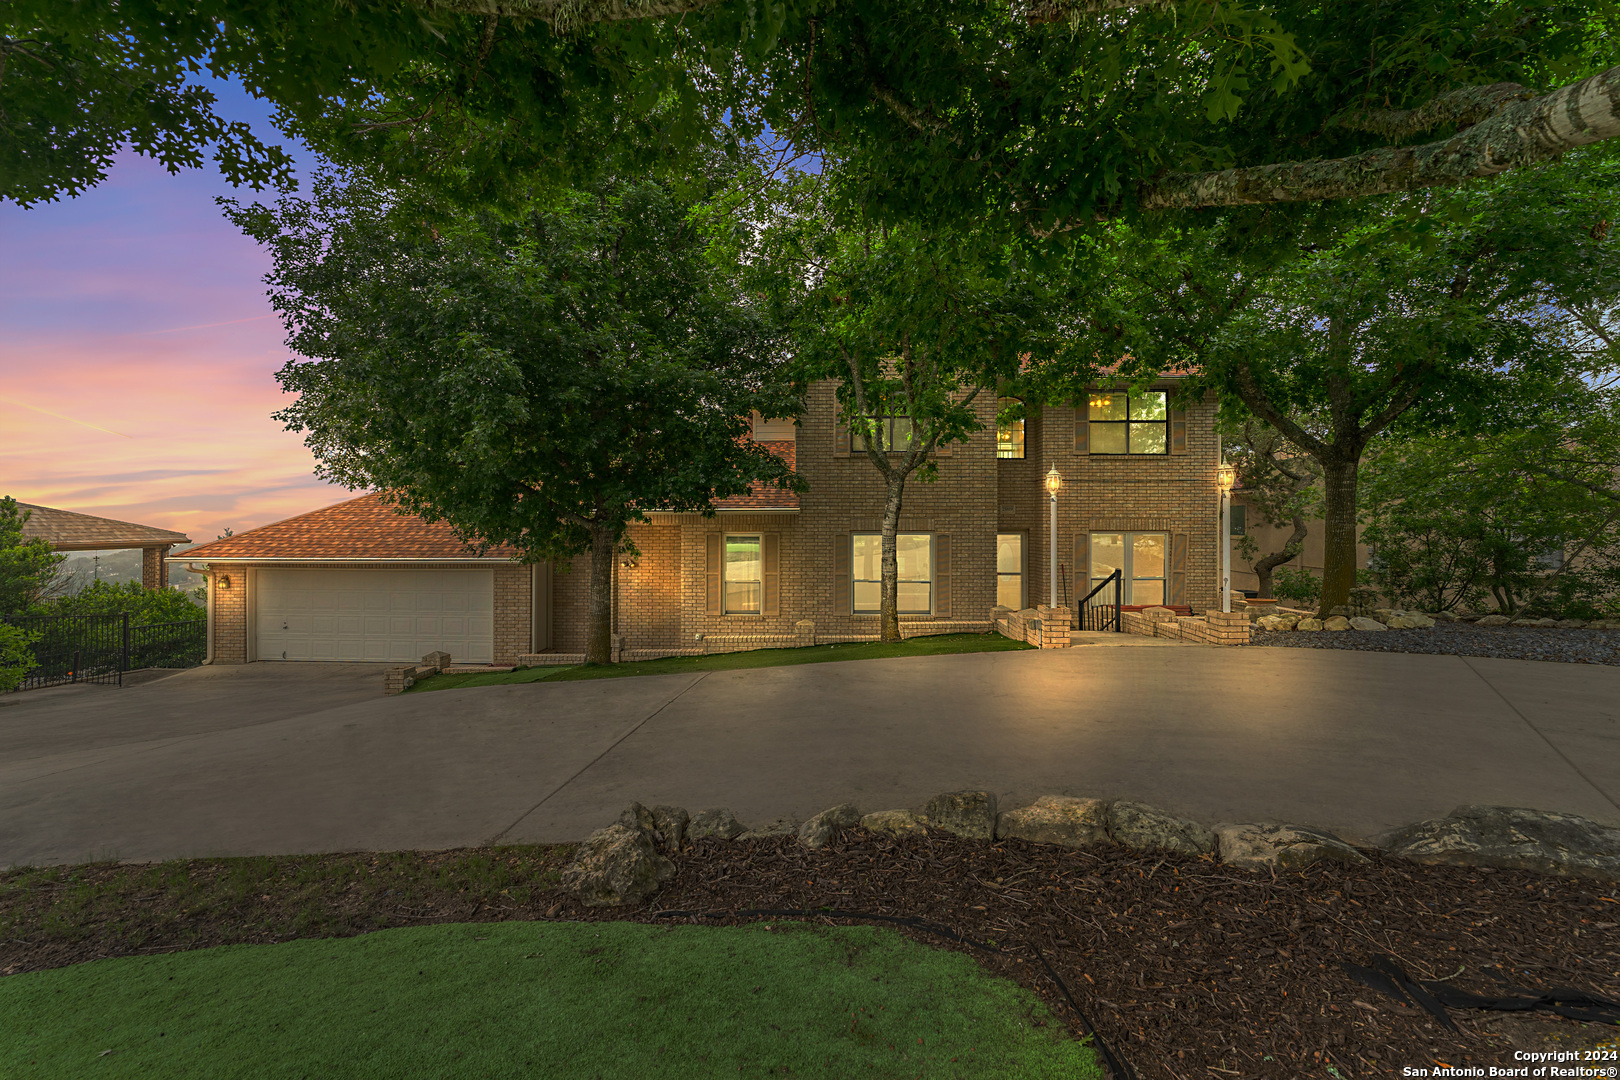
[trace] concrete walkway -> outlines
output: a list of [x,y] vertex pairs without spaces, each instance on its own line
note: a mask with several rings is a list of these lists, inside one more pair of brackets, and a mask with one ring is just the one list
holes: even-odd
[[1365,838],[1470,801],[1529,806],[1620,822],[1620,668],[1348,651],[1185,647],[974,654],[380,696],[378,668],[309,664],[200,669],[144,686],[31,692],[0,700],[0,865],[394,848],[430,849],[490,843],[576,840],[612,820],[627,801],[732,807],[745,822],[811,814],[845,800],[870,810],[919,805],[937,791],[982,787],[1013,807],[1047,793],[1138,798],[1203,820],[1278,819],[1320,825]]

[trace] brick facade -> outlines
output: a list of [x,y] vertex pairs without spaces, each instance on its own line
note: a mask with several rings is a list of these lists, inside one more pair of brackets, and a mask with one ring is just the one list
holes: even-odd
[[[1071,605],[1085,592],[1084,537],[1099,531],[1165,532],[1183,551],[1181,593],[1171,601],[1203,611],[1217,602],[1219,513],[1215,473],[1219,458],[1212,402],[1186,410],[1184,442],[1168,455],[1100,456],[1076,449],[1077,409],[1061,405],[1029,410],[1025,459],[996,458],[995,399],[985,396],[974,405],[985,428],[939,457],[936,482],[908,481],[900,531],[931,533],[936,539],[935,613],[902,617],[905,633],[988,628],[996,596],[995,544],[998,532],[1026,534],[1028,605],[1047,603],[1050,530],[1044,475],[1055,464],[1065,479],[1058,500],[1058,562],[1063,575],[1059,603]],[[836,550],[853,534],[879,532],[884,498],[883,482],[864,454],[841,453],[835,444],[833,383],[815,385],[796,437],[796,468],[809,484],[796,512],[721,510],[713,516],[660,514],[629,531],[640,558],[616,564],[614,631],[629,653],[722,651],[728,647],[791,646],[803,635],[796,624],[811,621],[817,642],[875,638],[879,617],[852,613],[835,581]],[[728,533],[774,534],[779,560],[775,614],[715,615],[706,611],[711,536]],[[563,655],[584,652],[590,558],[581,556],[552,575],[552,651]],[[939,594],[948,578],[949,601]]]
[[[1202,611],[1217,603],[1219,513],[1215,474],[1219,456],[1212,403],[1193,405],[1174,423],[1171,454],[1106,457],[1086,452],[1084,416],[1068,404],[1029,409],[1023,459],[997,459],[994,396],[982,395],[973,405],[985,428],[937,457],[937,481],[908,480],[900,531],[930,534],[934,547],[933,612],[901,617],[903,635],[989,629],[997,597],[996,534],[1025,534],[1027,605],[1047,605],[1050,540],[1045,474],[1054,464],[1065,479],[1058,499],[1057,560],[1063,577],[1057,604],[1071,610],[1086,591],[1088,536],[1097,531],[1168,533],[1177,560],[1170,602]],[[755,492],[710,516],[654,513],[628,533],[636,552],[616,557],[614,572],[614,636],[625,657],[876,638],[879,616],[852,613],[849,561],[851,535],[880,532],[884,483],[865,455],[836,445],[834,384],[813,385],[805,414],[797,429],[777,423],[768,428],[773,443],[786,443],[809,490],[793,498]],[[537,644],[553,660],[583,653],[588,619],[589,556],[577,556],[569,566],[534,568],[506,561],[494,565],[494,664],[547,661],[532,654]],[[726,533],[760,534],[767,572],[762,614],[726,615],[711,612],[717,579],[712,563]],[[216,663],[241,663],[249,656],[250,562],[216,563],[211,598]],[[365,511],[373,533],[388,539],[387,520],[367,496],[325,511],[337,524],[305,531],[343,534],[345,516]],[[283,559],[303,543],[287,525],[271,539],[290,546]],[[253,549],[249,533],[229,540],[243,550],[223,552],[239,559]],[[372,565],[398,569],[426,564],[388,556]],[[321,565],[344,566],[343,559],[318,557]],[[217,584],[222,573],[232,578],[229,590]]]

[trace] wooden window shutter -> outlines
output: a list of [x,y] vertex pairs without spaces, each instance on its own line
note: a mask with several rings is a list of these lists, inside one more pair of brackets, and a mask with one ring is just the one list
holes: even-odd
[[833,607],[836,614],[847,615],[852,612],[851,599],[851,574],[852,542],[849,534],[841,534],[834,537],[833,570]]
[[1085,455],[1089,454],[1089,406],[1087,400],[1083,398],[1075,405],[1075,427],[1074,446],[1076,454]]
[[835,399],[834,404],[833,448],[832,452],[834,457],[850,457],[850,433],[848,425],[844,423],[842,418],[838,411],[839,407]]
[[1183,605],[1187,603],[1186,594],[1188,547],[1189,536],[1185,533],[1174,533],[1171,538],[1171,560],[1169,590],[1169,605]]
[[934,578],[933,587],[935,616],[948,618],[952,616],[951,541],[950,535],[936,534],[934,538]]
[[723,614],[722,593],[723,547],[723,533],[709,533],[706,537],[707,550],[706,569],[706,615],[717,616]]
[[1089,576],[1089,532],[1078,531],[1075,536],[1073,546],[1073,564],[1072,571],[1074,583],[1073,594],[1076,602],[1087,594],[1093,586]]
[[763,533],[762,538],[762,616],[779,616],[779,533]]
[[1186,411],[1182,409],[1172,409],[1169,413],[1169,419],[1170,453],[1178,455],[1183,455],[1187,453],[1187,434]]

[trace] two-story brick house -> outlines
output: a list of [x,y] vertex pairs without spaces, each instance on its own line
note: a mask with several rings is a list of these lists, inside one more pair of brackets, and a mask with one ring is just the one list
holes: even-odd
[[[1097,390],[1079,405],[1033,407],[1027,420],[997,429],[998,401],[986,395],[974,403],[986,429],[939,452],[937,481],[908,483],[900,527],[900,607],[905,634],[987,629],[994,605],[1027,606],[1048,602],[1051,538],[1045,476],[1054,466],[1064,480],[1058,495],[1057,551],[1060,603],[1070,604],[1117,567],[1124,571],[1126,605],[1185,604],[1202,611],[1218,600],[1218,454],[1213,403],[1172,410],[1166,385],[1141,395]],[[212,660],[226,663],[274,659],[409,661],[439,649],[466,663],[558,662],[584,651],[588,556],[567,567],[521,565],[504,549],[475,556],[446,527],[395,514],[375,496],[364,497],[194,548],[182,558],[209,567]],[[855,436],[837,422],[833,385],[814,386],[801,422],[758,421],[754,436],[791,460],[809,486],[800,496],[767,487],[717,504],[715,515],[655,513],[629,530],[638,555],[615,566],[614,631],[627,657],[869,638],[877,634],[879,536],[884,486]],[[885,438],[904,441],[906,420],[887,423]]]

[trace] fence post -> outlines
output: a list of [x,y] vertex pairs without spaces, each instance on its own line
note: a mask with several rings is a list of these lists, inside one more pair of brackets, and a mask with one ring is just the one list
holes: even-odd
[[126,611],[122,613],[122,648],[118,684],[121,689],[123,675],[129,668],[131,648],[130,614]]
[[1121,615],[1122,597],[1122,568],[1115,570],[1115,596],[1113,618],[1115,632],[1122,632],[1122,619]]

